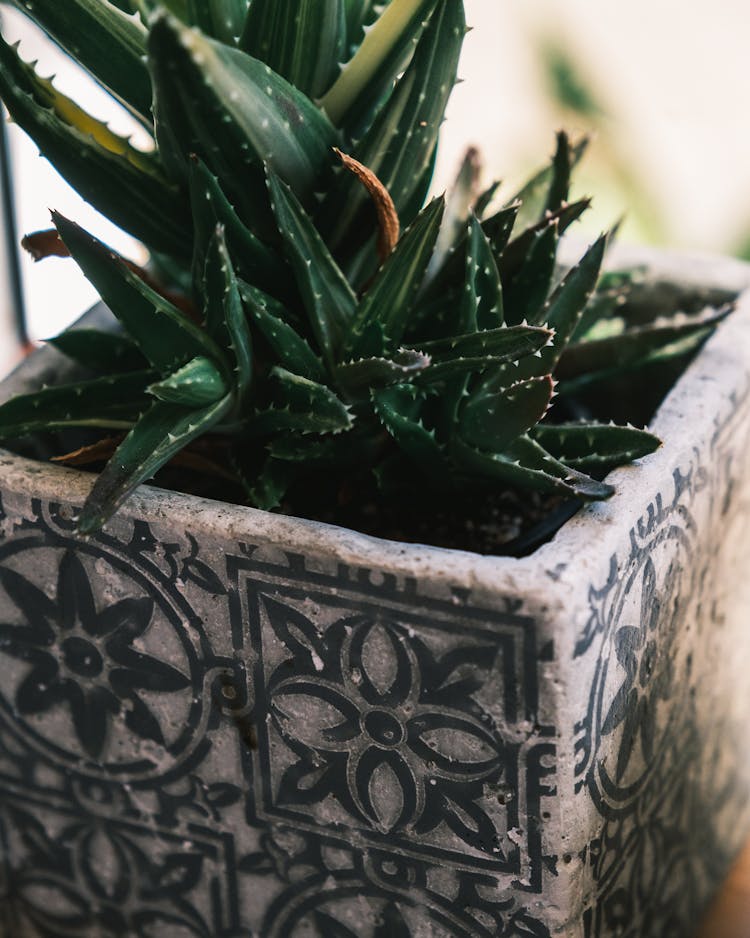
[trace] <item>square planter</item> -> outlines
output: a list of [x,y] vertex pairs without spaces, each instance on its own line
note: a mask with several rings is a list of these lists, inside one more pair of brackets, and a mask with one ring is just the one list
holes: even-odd
[[[618,492],[609,502],[586,508],[532,556],[513,560],[383,541],[341,529],[143,487],[95,539],[74,537],[74,520],[92,477],[0,451],[0,934],[14,938],[168,935],[172,938],[525,938],[686,938],[750,829],[750,755],[743,741],[750,709],[750,518],[750,294],[672,389],[652,426],[666,443],[655,455],[611,475]],[[640,253],[618,259],[647,264],[656,291],[738,292],[750,283],[750,270],[744,265]],[[3,386],[3,396],[47,379],[61,367],[55,352],[38,353]]]

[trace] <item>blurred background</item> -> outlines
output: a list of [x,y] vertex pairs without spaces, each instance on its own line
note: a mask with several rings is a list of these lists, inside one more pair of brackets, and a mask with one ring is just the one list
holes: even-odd
[[[460,75],[463,80],[453,94],[433,188],[441,192],[450,182],[468,144],[477,144],[484,156],[486,181],[505,180],[501,195],[508,198],[554,151],[554,130],[563,127],[575,135],[591,134],[593,142],[577,174],[574,195],[594,195],[594,208],[577,227],[578,237],[593,236],[623,217],[621,240],[750,257],[750,69],[747,64],[750,15],[748,0],[631,0],[626,5],[609,0],[465,0],[468,19],[474,29],[467,37]],[[98,216],[67,187],[24,135],[11,125],[8,135],[14,175],[12,195],[19,234],[50,226],[48,208],[57,208],[136,260],[140,248]],[[56,333],[85,310],[96,298],[72,262],[53,259],[36,266],[24,255],[19,278],[32,342]],[[126,116],[107,112],[107,98],[65,62],[32,26],[14,11],[1,6],[5,37],[20,41],[25,59],[39,59],[42,73],[56,74],[56,83],[99,117],[108,117],[119,132],[130,129]],[[16,308],[9,271],[0,269],[6,289],[0,302],[0,372],[17,360],[19,350],[10,337]]]

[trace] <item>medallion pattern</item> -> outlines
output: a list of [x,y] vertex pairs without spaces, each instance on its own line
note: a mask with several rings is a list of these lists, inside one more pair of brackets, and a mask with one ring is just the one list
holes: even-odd
[[[596,898],[585,914],[585,938],[677,938],[689,933],[726,872],[737,838],[726,825],[747,816],[739,768],[727,761],[726,736],[733,724],[729,713],[705,712],[700,703],[711,698],[705,687],[713,681],[710,655],[715,653],[721,610],[709,601],[722,560],[706,548],[712,523],[722,527],[732,545],[726,517],[730,503],[714,494],[733,491],[727,478],[717,484],[696,461],[686,473],[675,471],[673,498],[658,496],[631,531],[629,555],[612,557],[607,581],[589,592],[590,615],[575,648],[575,660],[595,663],[587,710],[576,728],[575,792],[589,795],[600,822],[582,856]],[[721,805],[721,812],[706,809],[707,804]]]
[[326,574],[309,570],[303,558],[245,544],[226,555],[223,545],[200,545],[188,534],[172,533],[168,542],[145,522],[123,523],[124,534],[83,541],[73,538],[71,513],[63,507],[30,501],[0,515],[0,936],[111,938],[165,934],[179,938],[405,938],[428,931],[439,938],[545,938],[549,933],[535,912],[544,877],[554,871],[554,858],[544,856],[539,823],[546,799],[555,795],[555,731],[539,721],[537,670],[540,658],[533,621],[511,603],[503,610],[474,609],[463,591],[435,600],[418,595],[415,583],[345,566]]

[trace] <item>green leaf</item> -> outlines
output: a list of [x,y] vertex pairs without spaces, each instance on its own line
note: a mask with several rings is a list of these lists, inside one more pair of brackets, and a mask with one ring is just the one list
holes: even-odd
[[146,387],[155,377],[153,371],[138,371],[47,388],[12,398],[0,406],[0,438],[6,439],[35,432],[74,426],[86,426],[119,429],[128,428],[148,406]]
[[78,63],[148,125],[151,106],[151,86],[144,62],[146,31],[140,22],[104,0],[10,0],[13,5],[33,20]]
[[261,510],[270,511],[279,507],[290,485],[299,473],[299,468],[295,463],[274,458],[270,455],[263,463],[261,469],[254,478],[245,482],[245,486],[250,504]]
[[226,242],[234,263],[238,276],[281,298],[289,297],[287,269],[277,254],[260,241],[241,220],[223,191],[219,182],[200,159],[194,157],[190,162],[190,172],[189,177],[192,212],[195,226],[193,268],[194,284],[200,284],[204,273],[207,248],[219,223],[224,227]]
[[539,323],[544,321],[541,314],[554,277],[558,237],[557,223],[553,223],[535,235],[524,261],[516,277],[509,281],[504,281],[505,314],[510,323],[515,324],[528,320],[533,323]]
[[[421,208],[425,181],[431,170],[446,105],[456,79],[457,66],[465,30],[463,3],[458,0],[440,1],[420,39],[412,60],[389,99],[351,155],[373,172],[391,195],[403,226],[411,224]],[[367,240],[372,229],[369,198],[356,178],[350,173],[341,171],[316,217],[324,236],[337,256],[350,256]],[[386,12],[396,8],[393,1]]]
[[209,336],[188,320],[184,314],[146,284],[103,244],[74,223],[53,212],[53,219],[61,238],[80,267],[147,359],[162,373],[166,373],[196,357],[205,356],[221,362],[224,356]]
[[[437,0],[392,0],[370,28],[353,59],[346,65],[338,79],[322,100],[322,105],[336,126],[345,127],[349,135],[354,137],[363,130],[355,116],[369,111],[401,71],[413,48],[413,44],[436,5]],[[456,0],[449,0],[455,6],[459,5]]]
[[472,214],[469,221],[469,234],[466,247],[466,262],[463,294],[461,299],[460,324],[461,331],[467,332],[473,329],[486,330],[500,327],[504,324],[503,305],[503,291],[491,244],[477,218]]
[[537,443],[527,438],[519,438],[501,454],[484,452],[459,440],[454,441],[451,453],[460,469],[505,484],[552,494],[556,493],[579,498],[585,501],[604,500],[614,493],[612,486],[597,481],[555,459]]
[[183,19],[198,27],[205,33],[226,44],[231,45],[235,44],[242,31],[247,15],[247,0],[183,0],[183,4],[186,8],[186,15]]
[[482,451],[501,452],[518,437],[526,433],[540,421],[548,409],[553,394],[553,382],[550,375],[516,383],[495,393],[478,393],[469,397],[460,412],[459,433],[464,441]]
[[517,220],[520,203],[514,203],[501,209],[488,218],[482,221],[482,228],[491,244],[493,255],[497,260],[503,255]]
[[419,351],[402,349],[390,358],[368,358],[347,362],[338,366],[335,371],[336,379],[347,391],[356,392],[362,389],[376,389],[403,382],[430,367],[430,358]]
[[661,441],[648,431],[629,426],[624,427],[613,424],[586,423],[542,424],[533,429],[532,437],[556,458],[577,469],[586,472],[607,470],[650,454],[660,447]]
[[332,166],[336,132],[325,116],[308,98],[258,60],[237,49],[216,42],[165,14],[154,20],[148,40],[149,65],[155,88],[156,136],[164,157],[175,172],[181,164],[186,175],[189,155],[197,154],[215,175],[228,186],[227,193],[246,221],[257,212],[258,187],[252,185],[254,174],[259,185],[262,163],[287,182],[302,201],[308,201]]
[[[511,201],[522,203],[518,216],[517,227],[521,231],[544,220],[545,214],[549,206],[561,201],[559,197],[563,191],[567,192],[566,177],[568,182],[572,171],[582,158],[588,146],[588,138],[582,138],[578,143],[571,147],[566,135],[558,133],[556,153],[550,164],[535,174],[523,187]],[[566,150],[568,162],[564,162]]]
[[[519,235],[511,240],[504,249],[501,256],[496,253],[503,283],[509,282],[517,276],[539,234],[553,226],[557,227],[558,236],[562,236],[567,230],[590,206],[592,200],[585,198],[574,203],[566,204],[557,211],[545,216],[542,221],[526,229]],[[511,209],[517,209],[515,204]]]
[[[451,378],[461,378],[477,373],[487,373],[491,376],[502,376],[508,385],[515,380],[513,371],[502,369],[503,364],[516,364],[526,356],[536,353],[550,341],[553,334],[548,330],[536,327],[514,326],[457,336],[420,344],[419,348],[431,356],[432,365],[414,379],[419,384],[427,384],[444,381]],[[456,399],[449,406],[449,410],[455,411],[463,397],[464,385],[455,387]],[[493,383],[491,390],[497,389]]]
[[[570,339],[596,286],[606,245],[606,236],[603,235],[588,249],[579,263],[568,272],[536,318],[555,332],[552,342],[541,350],[538,357],[521,363],[515,374],[515,379],[519,380],[545,374],[554,373],[559,380],[558,363]],[[506,381],[509,374],[507,369],[503,375],[498,376],[498,381]]]
[[425,280],[429,282],[440,271],[447,259],[454,251],[457,245],[465,239],[468,223],[476,202],[482,165],[478,150],[474,147],[470,147],[465,154],[454,183],[449,189],[445,200],[446,206],[439,234]]
[[404,453],[412,460],[419,464],[429,466],[431,474],[437,477],[445,473],[445,456],[433,430],[428,430],[421,419],[421,409],[425,399],[423,394],[410,385],[399,385],[394,387],[378,391],[373,394],[373,405],[382,424]]
[[306,308],[312,329],[324,359],[330,367],[334,363],[337,349],[350,326],[357,304],[357,300],[349,284],[308,216],[290,189],[270,171],[268,183],[271,200],[279,231],[284,239],[284,246]]
[[284,307],[272,298],[256,288],[240,280],[239,287],[241,298],[252,321],[257,327],[285,369],[320,383],[325,380],[325,370],[321,361],[308,344],[286,320]]
[[345,7],[346,11],[348,44],[350,48],[358,48],[365,36],[365,27],[371,25],[377,17],[377,0],[345,0]]
[[278,432],[282,430],[296,430],[307,433],[341,432],[350,428],[353,422],[347,406],[326,386],[289,372],[279,367],[274,367],[270,374],[273,381],[274,405],[269,409],[260,413],[248,423],[248,434],[254,436]]
[[269,65],[273,70],[311,98],[318,98],[330,88],[339,73],[341,63],[346,60],[347,34],[345,0],[252,0],[240,45],[244,51]]
[[[358,307],[345,340],[345,354],[355,357],[378,356],[391,352],[401,343],[413,302],[420,287],[439,232],[444,206],[444,198],[435,200],[427,206],[401,238]],[[380,325],[387,344],[387,348],[367,347],[367,339],[372,336],[374,324]]]
[[[470,231],[467,225],[458,241],[451,249],[441,265],[432,274],[428,271],[426,288],[422,292],[421,301],[425,303],[434,303],[444,298],[454,284],[462,278],[462,269],[465,265],[468,241]],[[514,226],[518,210],[517,204],[501,210],[481,223],[482,230],[489,242],[495,266],[502,255]]]
[[98,477],[83,507],[78,524],[78,532],[84,536],[97,532],[138,485],[150,478],[185,446],[217,425],[231,408],[232,399],[228,396],[204,408],[196,409],[161,401],[155,402],[130,431]]
[[488,220],[485,216],[488,209],[498,192],[502,184],[500,180],[494,181],[477,196],[474,206],[474,211],[477,217],[484,222]]
[[562,353],[555,374],[566,384],[566,390],[571,389],[573,380],[579,386],[652,362],[687,354],[695,350],[710,335],[713,330],[731,311],[732,306],[717,309],[708,309],[698,314],[682,314],[657,320],[645,326],[631,328],[621,334],[607,338],[584,341],[569,345]]
[[340,472],[347,469],[354,469],[358,474],[364,465],[372,465],[382,452],[383,444],[377,433],[373,435],[371,425],[367,427],[356,427],[344,434],[332,435],[301,434],[293,431],[276,436],[267,446],[268,453],[274,458],[286,461],[313,465],[317,468],[331,467]]
[[492,357],[496,362],[512,362],[541,349],[549,342],[553,334],[550,330],[543,327],[520,326],[508,327],[503,326],[492,330],[479,331],[408,346],[430,356],[434,364],[453,361],[458,358]]
[[154,249],[182,257],[189,256],[191,227],[189,214],[175,191],[167,183],[153,157],[139,151],[88,115],[46,81],[39,78],[32,67],[22,61],[15,50],[0,39],[0,94],[14,121],[31,136],[41,151],[66,180],[90,203],[114,222]]
[[599,276],[606,246],[607,236],[602,234],[588,249],[579,263],[568,272],[541,311],[539,319],[555,330],[555,339],[553,345],[542,356],[544,367],[550,370],[555,367],[564,348],[573,333],[596,286]]
[[206,263],[205,286],[206,320],[210,332],[220,343],[223,336],[234,363],[233,381],[237,396],[237,403],[241,404],[248,394],[253,371],[252,362],[252,342],[232,262],[227,249],[222,226],[218,226],[209,246]]
[[89,328],[68,329],[58,336],[46,341],[51,345],[74,361],[93,371],[109,374],[146,369],[148,363],[136,344],[126,336],[118,333],[106,332]]
[[221,373],[211,361],[203,356],[192,360],[162,381],[151,385],[148,389],[149,393],[160,400],[195,408],[205,407],[225,397],[229,390]]
[[573,166],[573,156],[568,135],[563,131],[559,131],[556,137],[557,143],[556,150],[552,163],[552,173],[544,211],[551,213],[558,211],[563,205],[567,203]]

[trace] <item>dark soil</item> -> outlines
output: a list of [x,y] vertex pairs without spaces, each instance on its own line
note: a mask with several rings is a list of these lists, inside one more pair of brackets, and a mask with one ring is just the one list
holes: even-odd
[[560,526],[577,511],[581,502],[533,492],[520,493],[510,490],[491,492],[468,505],[435,501],[428,507],[371,500],[363,504],[334,511],[310,513],[315,519],[348,527],[362,533],[397,541],[464,550],[491,555],[526,555],[549,539]]

